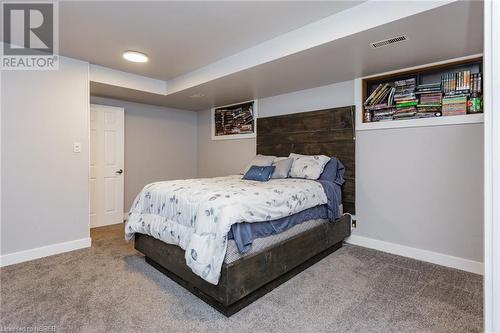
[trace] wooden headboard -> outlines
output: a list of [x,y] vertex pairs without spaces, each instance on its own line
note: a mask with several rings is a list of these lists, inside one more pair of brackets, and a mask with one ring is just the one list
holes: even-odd
[[262,118],[257,120],[257,153],[265,155],[286,156],[293,152],[298,154],[335,156],[344,164],[346,171],[343,189],[343,203],[344,211],[355,215],[355,141],[354,124],[355,106],[344,107]]

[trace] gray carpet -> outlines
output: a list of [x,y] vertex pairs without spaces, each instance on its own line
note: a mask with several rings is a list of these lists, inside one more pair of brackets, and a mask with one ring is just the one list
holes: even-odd
[[122,225],[96,229],[92,231],[93,244],[91,248],[7,267],[1,269],[1,319],[0,328],[48,325],[55,325],[57,331],[74,332],[248,332],[477,332],[482,331],[482,280],[480,276],[350,245],[345,246],[228,319],[150,266],[123,238]]

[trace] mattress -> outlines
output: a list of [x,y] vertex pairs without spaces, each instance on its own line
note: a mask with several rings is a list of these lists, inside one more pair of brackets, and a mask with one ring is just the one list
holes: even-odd
[[327,219],[317,219],[313,220],[310,220],[296,225],[280,233],[271,235],[267,237],[255,239],[251,248],[248,252],[241,254],[234,240],[229,240],[227,246],[226,255],[225,253],[224,263],[228,264],[250,255],[260,252],[280,242],[291,238],[303,232],[325,223],[335,223],[330,221]]

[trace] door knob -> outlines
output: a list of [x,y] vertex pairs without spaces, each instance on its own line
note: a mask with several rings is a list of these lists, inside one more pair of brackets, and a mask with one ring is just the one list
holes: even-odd
[[118,174],[122,174],[123,172],[122,168],[121,170],[120,168],[119,170],[115,172]]

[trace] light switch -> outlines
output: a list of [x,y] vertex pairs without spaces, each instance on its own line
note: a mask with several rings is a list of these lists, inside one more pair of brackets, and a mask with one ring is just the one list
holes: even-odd
[[80,153],[81,151],[81,143],[79,142],[74,142],[73,147],[73,152],[76,153]]

